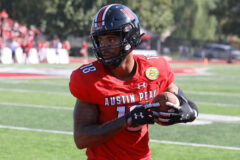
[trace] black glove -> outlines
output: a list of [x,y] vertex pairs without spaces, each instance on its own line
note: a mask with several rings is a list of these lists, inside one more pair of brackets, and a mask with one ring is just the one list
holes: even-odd
[[157,114],[158,118],[154,120],[156,121],[154,122],[156,122],[161,125],[166,126],[172,125],[178,123],[179,123],[180,120],[179,120],[181,116],[179,113],[174,113],[176,112],[171,113],[167,112],[157,112],[159,113],[155,113],[153,114]]
[[182,123],[191,122],[196,119],[198,111],[195,109],[197,109],[195,104],[189,100],[185,99],[187,98],[182,95],[176,94],[175,94],[178,98],[180,102],[180,108],[176,107],[175,105],[171,103],[167,103],[167,105],[175,109],[175,112],[170,113],[168,112],[159,112],[158,115],[159,118],[157,120],[158,123],[162,125],[169,126],[167,125],[172,125],[178,123]]
[[178,113],[180,115],[179,122],[185,122],[183,123],[190,122],[191,122],[196,119],[197,115],[197,111],[194,110],[190,105],[190,104],[186,98],[182,96],[176,94],[176,95],[178,98],[180,102],[180,109]]
[[139,105],[127,114],[126,117],[125,117],[128,124],[130,123],[130,125],[135,126],[146,124],[153,124],[154,122],[153,112],[148,108],[144,107],[144,105]]

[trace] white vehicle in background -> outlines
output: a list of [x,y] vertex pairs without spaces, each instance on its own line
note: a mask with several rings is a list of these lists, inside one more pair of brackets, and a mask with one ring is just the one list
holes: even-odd
[[134,51],[133,49],[133,54],[138,55],[143,55],[148,57],[149,56],[158,56],[158,54],[156,50],[147,50],[135,49]]
[[233,59],[240,60],[240,50],[234,49],[233,49],[231,53],[233,57]]

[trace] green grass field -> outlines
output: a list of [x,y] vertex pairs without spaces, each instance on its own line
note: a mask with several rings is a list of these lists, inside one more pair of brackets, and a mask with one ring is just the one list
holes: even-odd
[[[198,105],[200,111],[200,115],[196,124],[189,125],[181,124],[169,127],[165,127],[157,125],[150,125],[150,136],[151,140],[150,145],[152,152],[152,160],[240,160],[240,80],[240,65],[213,65],[175,64],[171,67],[195,67],[204,69],[204,73],[200,75],[176,75],[175,82],[186,94],[190,98]],[[0,160],[73,160],[86,159],[85,150],[78,150],[75,146],[72,134],[73,123],[72,112],[75,100],[70,94],[68,88],[68,78],[12,78],[0,77]],[[74,69],[79,65],[51,65],[43,64],[41,65],[0,65],[0,68],[17,68],[21,69],[28,68],[37,68]]]

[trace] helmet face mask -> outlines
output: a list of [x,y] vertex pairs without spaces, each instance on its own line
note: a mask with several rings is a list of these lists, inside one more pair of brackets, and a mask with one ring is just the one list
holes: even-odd
[[[105,65],[112,65],[118,67],[129,52],[130,53],[140,42],[140,28],[138,19],[134,13],[130,9],[123,5],[119,4],[115,4],[107,6],[100,9],[93,21],[92,26],[91,33],[91,37],[94,49],[94,52],[99,62]],[[115,43],[102,47],[100,42],[101,40],[100,36],[105,36],[110,35],[118,36],[120,39],[119,43]],[[107,58],[104,58],[104,54],[110,50],[118,50],[115,48],[119,48],[118,51],[120,53],[113,53],[112,52],[113,56],[107,56]],[[102,19],[101,15],[104,15]],[[107,53],[110,54],[112,53]]]

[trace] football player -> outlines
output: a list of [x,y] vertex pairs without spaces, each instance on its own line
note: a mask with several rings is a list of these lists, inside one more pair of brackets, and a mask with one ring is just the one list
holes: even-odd
[[[171,125],[177,123],[188,122],[192,121],[197,117],[198,111],[196,105],[185,97],[182,91],[173,83],[174,75],[168,64],[164,58],[154,58],[137,55],[133,55],[132,50],[139,45],[141,38],[139,21],[136,15],[126,6],[119,4],[113,4],[102,7],[97,13],[92,23],[91,34],[92,41],[97,59],[97,61],[82,66],[74,71],[71,75],[69,86],[72,95],[77,98],[74,110],[74,138],[76,145],[79,149],[87,148],[86,153],[89,160],[127,160],[138,159],[151,160],[151,152],[148,146],[149,139],[148,134],[148,125],[157,122],[163,125]],[[158,94],[165,91],[174,92],[180,100],[181,108],[175,113],[152,112],[150,108],[146,108],[145,105],[151,103],[154,97]],[[175,108],[170,102],[169,106]]]

